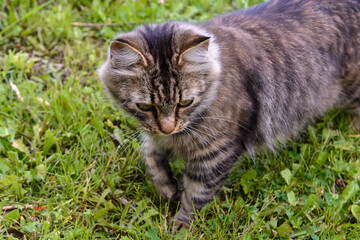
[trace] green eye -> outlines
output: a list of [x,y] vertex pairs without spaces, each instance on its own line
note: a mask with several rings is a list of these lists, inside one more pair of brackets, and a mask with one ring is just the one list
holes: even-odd
[[136,106],[142,111],[151,111],[153,107],[153,106],[154,105],[150,104],[137,103]]
[[189,106],[193,103],[193,99],[189,100],[181,100],[178,104],[179,107],[184,108]]

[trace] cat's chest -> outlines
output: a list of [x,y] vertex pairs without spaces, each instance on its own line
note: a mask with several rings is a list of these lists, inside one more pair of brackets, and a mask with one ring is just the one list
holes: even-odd
[[188,133],[176,134],[178,135],[163,136],[155,138],[156,145],[161,148],[172,151],[176,154],[186,158],[190,157],[192,155],[200,149],[202,144],[202,141],[206,141],[207,136],[201,136],[194,132],[186,132]]

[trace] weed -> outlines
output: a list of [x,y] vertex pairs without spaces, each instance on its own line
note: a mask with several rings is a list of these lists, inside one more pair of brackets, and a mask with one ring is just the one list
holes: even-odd
[[[226,239],[271,239],[275,238],[322,239],[360,239],[360,193],[359,189],[360,155],[359,147],[360,136],[349,127],[351,119],[346,112],[332,111],[326,116],[309,127],[296,142],[289,142],[275,153],[267,151],[258,154],[254,159],[247,156],[242,157],[216,200],[197,213],[191,231],[184,229],[175,233],[169,233],[169,219],[177,208],[160,198],[146,177],[144,164],[140,160],[141,133],[136,130],[136,124],[128,118],[105,97],[95,71],[105,58],[106,48],[110,40],[116,33],[130,30],[138,24],[171,20],[203,21],[225,12],[255,4],[260,1],[236,0],[217,1],[213,0],[136,1],[62,0],[44,1],[0,0],[0,140],[0,237],[8,239]],[[171,165],[177,174],[181,171],[182,161],[176,161]]]

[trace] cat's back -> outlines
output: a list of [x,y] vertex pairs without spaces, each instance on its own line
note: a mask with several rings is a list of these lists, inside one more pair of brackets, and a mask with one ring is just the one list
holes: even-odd
[[335,24],[350,24],[355,26],[357,22],[360,23],[360,0],[344,0],[340,1],[336,0],[272,0],[252,7],[227,14],[211,20],[205,25],[210,26],[219,25],[238,28],[242,27],[263,24],[271,25],[274,27],[280,27],[284,24],[292,23],[300,25],[309,24],[311,23],[316,25],[319,21],[331,24],[331,20],[335,20]]
[[[214,18],[203,25],[209,32],[213,33],[221,51],[222,74],[220,91],[224,96],[229,92],[237,96],[242,96],[246,92],[258,120],[254,121],[266,142],[281,135],[291,135],[295,130],[300,129],[313,118],[324,114],[327,109],[336,106],[344,106],[347,101],[344,96],[348,99],[358,96],[360,83],[360,0],[272,0],[247,9],[238,11]],[[228,105],[234,106],[233,112],[236,112],[236,106],[242,106],[243,100],[239,100],[234,104],[229,100]],[[238,118],[244,115],[239,114]]]
[[[253,60],[249,64],[256,64],[256,56],[260,54],[268,56],[272,60],[284,58],[284,54],[290,55],[299,64],[323,64],[318,69],[324,69],[330,65],[338,67],[339,74],[334,70],[333,74],[338,74],[345,78],[345,73],[351,71],[353,75],[358,74],[360,61],[360,0],[271,0],[247,9],[241,10],[220,16],[210,20],[203,25],[208,31],[214,33],[223,52],[228,58],[236,55],[242,58],[246,57]],[[232,49],[239,49],[237,52]],[[309,58],[310,54],[314,59]],[[321,56],[322,59],[315,59]]]

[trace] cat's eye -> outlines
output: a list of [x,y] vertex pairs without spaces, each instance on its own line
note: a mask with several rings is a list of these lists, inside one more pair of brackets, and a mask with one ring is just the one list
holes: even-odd
[[150,104],[137,103],[136,106],[142,111],[151,111],[153,107],[153,106],[154,105]]
[[189,106],[193,103],[193,99],[189,100],[181,100],[178,104],[179,107],[184,108]]

